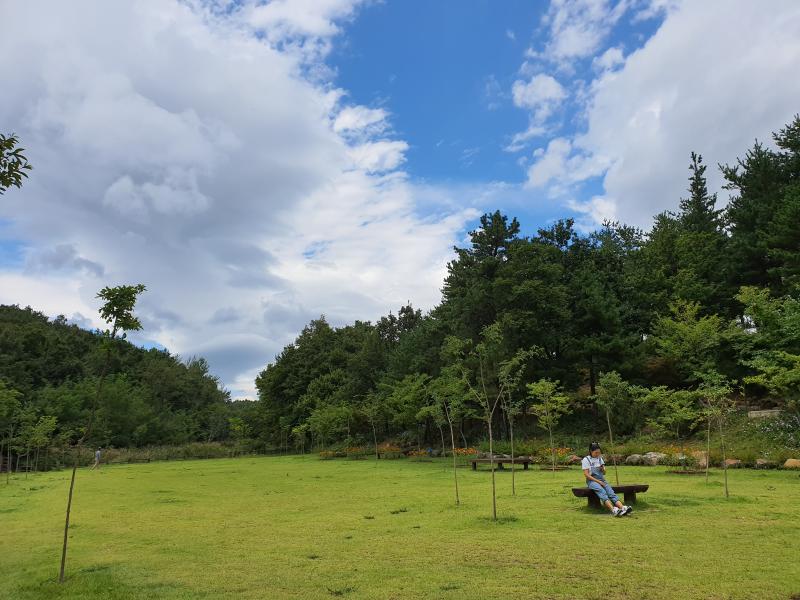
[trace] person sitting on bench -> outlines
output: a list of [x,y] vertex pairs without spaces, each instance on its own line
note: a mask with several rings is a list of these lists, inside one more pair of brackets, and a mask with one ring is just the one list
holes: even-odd
[[595,492],[599,498],[601,503],[610,510],[612,516],[623,516],[632,512],[632,508],[623,504],[619,499],[611,486],[605,479],[605,464],[601,454],[601,446],[596,442],[592,442],[589,447],[590,454],[582,459],[582,467],[586,480],[587,486]]

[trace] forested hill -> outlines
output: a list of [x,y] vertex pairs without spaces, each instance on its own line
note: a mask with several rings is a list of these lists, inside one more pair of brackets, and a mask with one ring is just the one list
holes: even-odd
[[[154,349],[146,350],[118,338],[112,343],[116,345],[92,434],[92,443],[117,446],[139,446],[151,444],[180,444],[192,441],[224,439],[227,435],[230,406],[228,395],[209,372],[207,363],[201,358],[184,362],[165,351]],[[16,430],[35,428],[35,424],[43,419],[55,417],[54,427],[48,427],[53,443],[69,444],[86,424],[102,362],[101,335],[69,324],[62,315],[51,321],[44,315],[28,308],[0,305],[0,390],[19,392],[20,407],[5,426],[14,425]]]
[[[533,399],[526,384],[548,378],[569,398],[570,410],[596,431],[604,428],[596,402],[603,392],[619,404],[616,425],[623,434],[647,427],[678,435],[701,422],[701,412],[720,389],[729,397],[798,409],[800,394],[800,116],[774,136],[775,149],[756,143],[735,165],[721,166],[731,200],[723,211],[706,185],[706,166],[699,155],[690,154],[687,192],[673,210],[657,215],[649,232],[619,223],[607,223],[588,236],[577,231],[572,220],[562,220],[528,238],[520,235],[520,223],[497,212],[484,215],[467,248],[455,248],[456,256],[448,266],[441,304],[425,316],[409,307],[374,324],[362,322],[336,329],[322,319],[313,321],[257,378],[259,397],[257,434],[275,443],[291,435],[300,440],[359,442],[365,440],[408,437],[415,442],[439,440],[446,402],[459,409],[458,427],[480,437],[486,433],[479,398],[497,397],[497,387],[472,394],[463,386],[500,385],[499,369],[522,350],[530,350],[521,379],[507,390],[507,404],[525,416]],[[501,403],[494,423],[502,436],[509,416]]]

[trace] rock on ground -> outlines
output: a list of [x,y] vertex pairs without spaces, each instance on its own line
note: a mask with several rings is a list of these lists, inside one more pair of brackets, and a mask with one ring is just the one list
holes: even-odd
[[642,455],[637,454],[633,454],[626,457],[625,463],[629,465],[639,465],[643,464],[643,459]]
[[666,454],[658,452],[648,452],[642,456],[643,464],[654,466],[660,464],[663,460],[667,458]]

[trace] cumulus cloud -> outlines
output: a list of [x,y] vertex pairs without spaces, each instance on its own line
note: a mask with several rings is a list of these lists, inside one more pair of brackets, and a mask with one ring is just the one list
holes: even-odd
[[319,78],[326,73],[322,60],[342,21],[353,18],[360,2],[284,0],[226,5],[156,0],[120,4],[86,0],[75,3],[14,2],[3,7],[4,22],[11,25],[0,39],[0,78],[4,83],[0,122],[20,135],[36,170],[22,189],[4,197],[0,210],[4,237],[23,241],[26,254],[24,265],[0,267],[0,303],[28,304],[51,315],[63,313],[98,326],[96,291],[104,285],[143,282],[149,287],[137,307],[146,329],[133,339],[161,345],[185,357],[203,354],[236,396],[253,395],[253,375],[296,335],[305,322],[324,313],[334,324],[379,316],[411,299],[423,309],[435,305],[450,250],[474,209],[443,201],[421,217],[418,190],[401,170],[408,144],[392,137],[385,110],[343,103],[348,94]]
[[[689,151],[701,152],[710,164],[734,162],[756,139],[769,141],[770,133],[785,125],[797,111],[800,83],[796,73],[800,58],[800,5],[790,0],[771,3],[769,11],[751,2],[716,1],[702,2],[652,2],[632,14],[634,20],[661,14],[664,18],[656,32],[637,49],[624,56],[617,46],[601,52],[599,42],[577,44],[560,52],[565,58],[597,51],[597,76],[585,89],[578,112],[586,126],[573,133],[564,133],[536,151],[527,172],[527,187],[545,188],[551,197],[560,198],[564,205],[598,221],[610,215],[635,225],[648,226],[654,214],[676,206],[686,187]],[[577,14],[582,3],[553,2],[553,32],[562,32],[560,14]],[[578,201],[581,185],[598,177],[605,194]],[[710,189],[719,190],[723,181],[717,169],[708,169]],[[619,12],[621,3],[613,6],[606,3],[604,10]],[[548,47],[553,54],[561,42],[553,40]],[[605,34],[587,36],[587,40],[601,40]]]
[[386,121],[388,116],[385,110],[381,109],[373,109],[362,106],[347,106],[342,109],[335,118],[333,129],[338,133],[349,132],[362,133],[366,131],[371,134],[383,133],[387,126]]
[[612,2],[605,0],[552,0],[548,11],[542,21],[549,27],[550,36],[542,55],[546,59],[566,65],[573,60],[593,56],[627,9],[629,4],[627,0]]
[[610,70],[624,63],[623,51],[621,47],[618,46],[609,48],[600,55],[594,58],[591,65],[597,70],[602,71]]
[[551,76],[544,74],[538,74],[526,82],[518,80],[513,84],[512,93],[514,104],[519,107],[532,109],[539,112],[543,118],[549,115],[553,108],[558,102],[566,97],[566,92],[559,82]]

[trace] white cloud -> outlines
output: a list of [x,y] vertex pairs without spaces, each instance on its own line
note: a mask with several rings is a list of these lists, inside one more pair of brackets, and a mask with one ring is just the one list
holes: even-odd
[[547,128],[542,125],[536,124],[533,120],[529,123],[529,127],[525,131],[516,133],[512,136],[511,140],[504,148],[505,151],[510,152],[517,152],[525,148],[530,140],[531,140],[544,135],[548,131]]
[[592,64],[596,70],[603,71],[611,70],[624,63],[624,58],[622,48],[618,46],[609,48],[602,54],[593,59]]
[[[655,0],[646,4],[598,3],[593,6],[559,0],[553,2],[547,17],[553,36],[540,60],[579,59],[596,54],[592,64],[598,74],[588,85],[573,80],[573,100],[580,105],[576,115],[585,126],[579,133],[558,136],[536,152],[527,170],[527,187],[544,189],[551,198],[597,222],[610,215],[635,225],[648,227],[653,215],[665,209],[674,209],[687,186],[689,152],[701,152],[709,164],[733,162],[749,148],[755,138],[768,141],[771,133],[786,124],[797,111],[800,83],[796,73],[800,58],[800,5],[790,0],[772,3],[768,11],[748,1],[678,2]],[[633,21],[660,15],[664,18],[657,31],[636,50],[625,56],[617,45],[600,52],[610,26],[628,9],[634,10]],[[604,192],[584,201],[576,200],[584,183],[599,176]],[[710,189],[719,190],[723,181],[718,169],[708,169]],[[567,44],[572,34],[565,33],[570,27],[585,33],[582,43]],[[612,16],[601,24],[591,25],[601,13]]]
[[600,196],[595,196],[586,201],[580,201],[572,199],[567,200],[566,205],[571,209],[583,217],[576,220],[576,226],[583,231],[587,233],[595,230],[598,224],[608,221],[613,221],[617,219],[617,209],[616,202],[612,199]]
[[[253,375],[299,332],[306,322],[324,312],[335,323],[378,317],[410,299],[425,309],[437,303],[445,265],[465,223],[476,211],[449,200],[449,192],[417,189],[399,169],[409,145],[390,136],[385,110],[342,104],[347,93],[318,78],[326,72],[320,60],[339,28],[337,20],[353,18],[357,1],[288,1],[216,11],[204,4],[156,0],[128,3],[86,1],[75,3],[16,2],[3,7],[6,32],[0,39],[0,78],[4,83],[0,122],[20,135],[35,169],[24,187],[5,196],[0,208],[4,236],[25,242],[25,269],[0,269],[0,302],[28,304],[51,315],[72,314],[98,325],[96,292],[103,285],[143,282],[149,287],[138,308],[146,330],[133,339],[154,341],[184,356],[204,354],[236,396],[253,393]],[[419,202],[435,217],[420,217]]]
[[544,50],[544,55],[547,59],[564,64],[570,61],[591,56],[595,54],[614,26],[627,9],[630,2],[623,0],[614,3],[607,0],[552,0],[544,21],[549,27],[550,38]]
[[363,132],[367,130],[372,134],[383,133],[387,126],[386,121],[388,115],[386,111],[382,109],[372,109],[362,106],[347,106],[340,111],[334,121],[333,130],[339,133],[350,132]]
[[567,95],[562,85],[554,77],[544,74],[538,74],[526,82],[519,80],[515,81],[512,88],[512,93],[514,104],[519,107],[532,109],[541,113],[543,117],[548,117],[554,106]]
[[539,148],[533,154],[535,161],[528,169],[526,186],[532,188],[548,187],[551,196],[556,197],[565,193],[569,190],[571,185],[602,174],[607,166],[604,160],[598,155],[583,154],[567,137],[552,138],[545,149]]
[[361,144],[350,149],[349,154],[356,168],[372,173],[393,170],[400,166],[405,160],[404,154],[408,148],[408,144],[402,141],[380,140]]
[[[751,146],[754,139],[769,140],[770,134],[788,122],[796,112],[800,89],[797,67],[800,62],[800,4],[789,0],[770,4],[770,11],[750,2],[711,1],[699,3],[687,2],[669,12],[663,24],[644,46],[627,57],[622,69],[603,75],[593,83],[593,93],[587,109],[587,131],[573,140],[575,149],[608,166],[603,179],[605,193],[616,200],[618,216],[632,224],[645,225],[659,211],[676,206],[687,185],[689,151],[702,152],[709,164],[733,162]],[[719,190],[723,180],[717,169],[708,169],[710,189]]]

